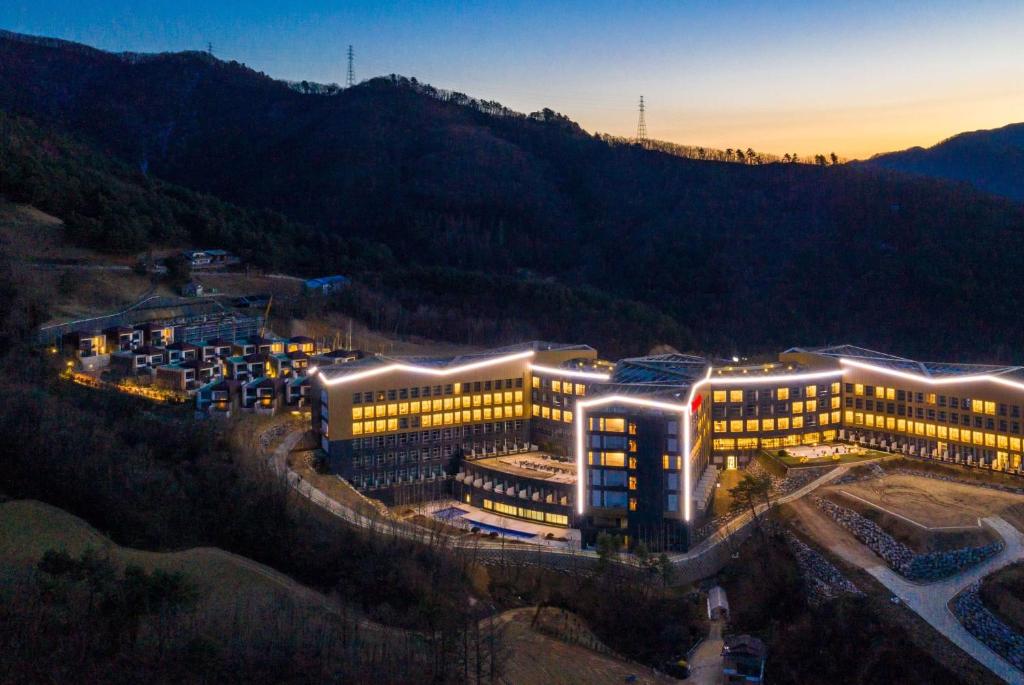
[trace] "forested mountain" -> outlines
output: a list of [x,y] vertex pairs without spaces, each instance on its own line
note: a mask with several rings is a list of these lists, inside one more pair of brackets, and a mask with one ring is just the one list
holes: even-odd
[[995,129],[961,133],[929,148],[915,147],[900,151],[876,155],[862,164],[869,167],[892,170],[970,183],[983,190],[1024,202],[1024,122]]
[[[934,358],[1012,359],[1024,340],[1016,315],[1024,300],[1014,278],[1024,253],[1024,207],[959,185],[844,165],[822,167],[797,164],[739,165],[689,159],[599,140],[550,110],[527,116],[397,77],[375,79],[335,95],[310,94],[234,63],[224,63],[203,54],[115,55],[68,44],[32,41],[0,35],[0,108],[67,130],[140,171],[253,208],[269,208],[328,235],[384,243],[402,266],[477,272],[485,279],[436,278],[423,300],[471,301],[475,293],[459,291],[460,283],[517,283],[524,268],[544,277],[646,303],[683,324],[665,329],[663,343],[728,353],[843,340]],[[578,314],[562,309],[566,329],[588,330],[592,308]],[[416,284],[402,286],[403,307],[415,312]],[[547,292],[533,281],[537,300]]]

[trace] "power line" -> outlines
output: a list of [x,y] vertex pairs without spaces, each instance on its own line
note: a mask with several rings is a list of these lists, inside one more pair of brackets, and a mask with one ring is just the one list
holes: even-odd
[[350,88],[354,85],[355,81],[354,72],[354,55],[353,46],[349,44],[347,54],[348,66],[347,73],[346,86]]
[[644,98],[641,94],[639,104],[639,112],[636,136],[636,143],[646,148],[648,144],[647,128],[645,118],[645,107]]

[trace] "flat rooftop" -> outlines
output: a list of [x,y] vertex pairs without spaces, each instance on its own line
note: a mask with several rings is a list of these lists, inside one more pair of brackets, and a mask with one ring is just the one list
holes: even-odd
[[484,467],[496,471],[522,477],[544,480],[557,483],[574,484],[577,478],[575,461],[559,461],[546,453],[538,452],[527,452],[508,455],[498,456],[468,461],[472,465]]

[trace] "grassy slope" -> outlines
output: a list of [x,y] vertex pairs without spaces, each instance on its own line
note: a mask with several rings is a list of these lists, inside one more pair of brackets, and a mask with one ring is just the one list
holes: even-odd
[[[83,520],[55,507],[37,501],[17,500],[0,504],[0,597],[28,576],[47,549],[62,549],[75,556],[89,548],[102,550],[119,564],[137,564],[151,571],[157,569],[185,574],[200,590],[199,611],[212,615],[224,615],[226,622],[240,608],[249,613],[278,612],[285,608],[316,618],[338,613],[341,608],[337,602],[264,565],[217,548],[203,547],[174,552],[157,553],[118,546]],[[528,625],[533,610],[512,610],[495,619],[508,626],[506,636],[509,651],[504,681],[510,683],[523,682],[578,683],[580,674],[585,672],[587,683],[621,683],[628,674],[638,674],[640,683],[672,682],[654,676],[643,667],[541,634]],[[391,629],[364,620],[364,637]]]
[[195,548],[177,552],[159,553],[120,547],[81,519],[55,507],[36,501],[18,500],[0,504],[0,567],[4,576],[15,577],[28,573],[48,549],[62,549],[75,556],[89,548],[102,550],[120,564],[137,564],[151,571],[157,569],[186,574],[198,587],[201,594],[201,609],[226,611],[244,602],[252,606],[275,606],[284,601],[293,603],[297,608],[336,611],[338,607],[321,594],[307,588],[266,566],[217,548]]

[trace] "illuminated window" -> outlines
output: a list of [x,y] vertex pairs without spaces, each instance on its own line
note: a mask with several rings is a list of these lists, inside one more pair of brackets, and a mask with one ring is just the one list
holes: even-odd
[[387,427],[387,421],[384,419],[380,419],[375,421],[375,432],[382,432],[386,431]]
[[713,402],[717,403],[721,403],[726,402],[726,390],[715,390],[713,393]]
[[767,431],[773,431],[775,428],[775,423],[774,419],[763,419],[761,423],[762,427],[762,430]]
[[561,392],[562,388],[561,382],[557,380],[551,380],[551,387],[553,392]]
[[937,397],[936,393],[928,393],[926,396],[926,403],[930,405],[935,405],[937,402]]
[[797,414],[802,413],[804,408],[803,402],[799,401],[794,401],[792,404],[792,413]]
[[625,466],[625,453],[621,452],[605,452],[603,456],[603,466],[616,467],[620,468]]
[[805,408],[808,413],[813,413],[817,411],[817,400],[807,400]]
[[862,384],[855,384],[854,387],[854,391],[855,395],[861,396],[864,395],[864,385]]
[[776,391],[776,396],[777,400],[789,400],[789,388],[778,388]]
[[829,413],[820,413],[819,416],[819,425],[828,425],[830,421],[829,420]]
[[817,393],[817,389],[816,385],[810,385],[805,387],[805,397],[814,397]]
[[830,401],[830,409],[839,409],[841,401],[839,396],[833,396]]
[[735,445],[735,440],[731,438],[726,438],[722,439],[715,439],[713,442],[713,450],[730,450],[734,449]]
[[746,422],[746,430],[749,432],[757,432],[758,428],[758,419],[748,419]]
[[758,446],[758,438],[741,438],[737,440],[737,449],[742,450],[756,449]]
[[794,429],[802,428],[804,424],[804,420],[802,416],[797,416],[792,418],[792,425]]
[[742,420],[731,420],[729,426],[730,424],[730,432],[743,432],[743,424]]
[[[573,420],[573,413],[567,410],[563,412],[563,421],[566,423],[571,423]],[[521,406],[517,406],[517,417],[521,411]]]
[[831,385],[831,393],[834,394],[839,394],[840,392],[840,383],[838,382],[833,382]]
[[788,430],[790,426],[790,419],[786,417],[780,417],[777,421],[779,430]]
[[362,419],[363,413],[362,408],[358,407],[354,407],[352,410],[352,418],[356,420]]
[[387,419],[387,431],[394,431],[398,429],[398,420],[394,418],[390,418],[392,419]]
[[353,435],[362,435],[362,425],[361,421],[356,423],[353,423],[352,427],[352,431]]
[[879,399],[884,399],[885,393],[885,386],[876,386],[874,392],[874,396]]
[[628,486],[629,490],[637,490],[637,476],[630,476],[628,480]]
[[586,386],[582,384],[576,384],[575,387],[576,395],[580,396],[584,396],[586,393]]
[[731,390],[729,393],[729,398],[730,402],[743,402],[743,390]]
[[991,415],[996,415],[996,402],[990,402],[986,401],[984,404],[984,410],[986,414]]
[[637,466],[637,458],[633,456],[629,456],[627,461],[628,465],[628,468],[632,470],[636,470]]
[[562,414],[561,410],[559,409],[554,409],[552,412],[552,419],[556,421],[560,421],[562,418],[561,414]]
[[601,421],[601,430],[607,432],[624,433],[626,429],[625,424],[625,420],[622,418],[603,418]]
[[519,403],[523,401],[523,393],[521,390],[517,390],[514,394],[514,402]]
[[713,422],[713,432],[718,433],[727,432],[727,422],[723,420],[717,420]]
[[[540,405],[536,404],[532,405],[532,415],[536,417],[540,415]],[[474,414],[475,413],[478,414],[480,410],[475,410]]]
[[895,388],[886,388],[886,400],[894,400],[896,397],[896,393]]
[[632,511],[637,511],[637,502],[636,498],[630,498],[629,501],[629,510]]
[[844,411],[844,416],[843,420],[847,423],[853,423],[854,418],[851,410]]

